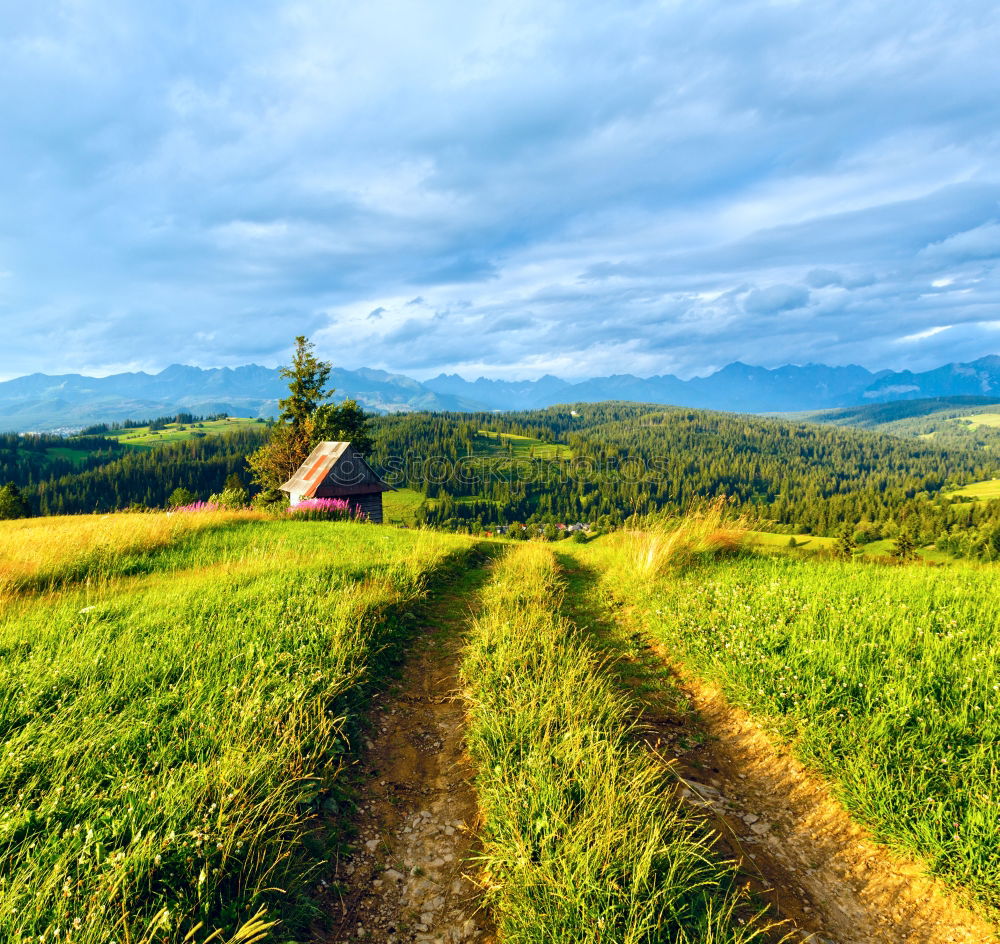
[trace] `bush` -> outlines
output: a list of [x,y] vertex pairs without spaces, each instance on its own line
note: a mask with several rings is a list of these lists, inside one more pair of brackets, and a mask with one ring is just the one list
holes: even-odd
[[190,505],[197,501],[197,496],[190,489],[183,487],[176,487],[169,497],[167,503],[168,508],[174,509]]
[[272,512],[285,510],[288,506],[288,496],[284,493],[277,489],[265,489],[254,497],[252,505],[259,509]]
[[224,488],[221,493],[211,495],[208,500],[209,503],[228,510],[238,510],[246,507],[249,501],[249,495],[245,488]]

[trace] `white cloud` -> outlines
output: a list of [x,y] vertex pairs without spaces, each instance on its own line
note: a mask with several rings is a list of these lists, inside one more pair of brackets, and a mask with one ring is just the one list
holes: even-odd
[[899,343],[911,343],[928,339],[950,329],[952,325],[934,326],[933,327],[908,335],[898,338]]
[[[308,0],[205,4],[187,0],[142,10],[121,0],[76,0],[54,15],[43,5],[12,10],[0,40],[0,115],[7,145],[0,153],[0,254],[5,272],[0,317],[19,326],[4,369],[68,370],[118,361],[154,367],[178,360],[207,364],[282,360],[293,335],[309,331],[344,366],[515,372],[698,372],[728,360],[865,362],[964,356],[991,342],[985,314],[1000,304],[1000,137],[1000,75],[995,68],[1000,9],[984,0],[959,7],[888,0],[874,12],[856,0],[792,4],[635,0],[615,5],[526,2],[498,5],[445,0],[424,6],[388,0],[345,6]],[[902,324],[914,341],[943,336],[933,345],[899,345]]]

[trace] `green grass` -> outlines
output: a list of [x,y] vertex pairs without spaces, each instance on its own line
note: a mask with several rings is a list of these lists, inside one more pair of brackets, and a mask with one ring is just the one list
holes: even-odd
[[[793,535],[759,531],[748,531],[747,535],[750,543],[765,550],[774,551],[787,551],[793,553],[809,555],[821,551],[833,551],[837,541],[835,537],[820,536],[811,534],[799,533]],[[895,543],[893,539],[886,538],[870,542],[859,547],[860,556],[870,558],[884,558],[890,556]],[[955,559],[952,555],[942,552],[932,546],[919,548],[915,551],[921,560],[935,563],[946,564],[954,563]],[[796,545],[793,549],[789,543],[791,538],[795,539]]]
[[406,488],[400,488],[396,490],[383,493],[383,515],[386,523],[410,526],[414,524],[417,510],[425,499],[421,492]]
[[147,427],[112,431],[104,435],[108,438],[117,439],[122,445],[134,448],[149,448],[164,444],[185,441],[194,437],[217,435],[241,429],[256,428],[262,424],[256,419],[231,417],[226,419],[208,421],[192,424],[167,424],[163,430],[152,431]]
[[968,890],[995,915],[1000,907],[1000,749],[1000,609],[995,570],[985,567],[893,567],[783,555],[745,556],[670,568],[643,568],[627,547],[608,544],[591,552],[605,566],[607,591],[631,606],[633,622],[697,674],[720,683],[729,698],[769,724],[792,743],[800,757],[828,778],[845,804],[882,839],[924,858],[933,872]]
[[956,497],[960,496],[969,497],[980,500],[992,500],[1000,498],[1000,479],[993,479],[969,484],[947,493],[948,497]]
[[984,412],[958,418],[957,422],[963,423],[974,429],[983,426],[993,428],[1000,428],[1000,413],[992,412]]
[[554,443],[548,443],[538,439],[521,435],[484,430],[479,430],[474,441],[474,455],[505,455],[509,454],[518,459],[536,458],[543,459],[572,459],[572,453],[568,446]]
[[789,548],[789,540],[794,537],[798,550],[805,551],[829,550],[836,544],[836,538],[801,533],[793,535],[759,531],[753,531],[748,533],[752,542],[768,549]]
[[640,944],[644,942],[747,942],[764,939],[756,922],[736,913],[744,909],[731,869],[714,860],[702,829],[684,818],[673,799],[664,769],[647,754],[633,734],[632,707],[576,629],[559,615],[562,586],[552,551],[538,542],[514,547],[499,563],[482,596],[482,611],[474,621],[462,670],[470,701],[469,749],[478,770],[477,787],[484,823],[484,857],[493,912],[504,944]]
[[63,459],[71,461],[75,466],[81,466],[89,457],[91,453],[84,449],[75,449],[68,446],[66,447],[51,447],[45,450],[46,456],[53,459]]
[[342,843],[350,806],[346,763],[364,711],[369,687],[411,631],[410,610],[423,598],[430,577],[472,546],[459,538],[356,524],[251,520],[185,534],[175,543],[143,549],[142,576],[123,579],[112,554],[94,552],[84,561],[67,556],[75,568],[55,594],[8,593],[0,617],[0,935],[2,941],[151,942],[207,941],[231,941],[239,929],[281,918],[268,940],[306,940],[313,911],[310,897],[324,862]]

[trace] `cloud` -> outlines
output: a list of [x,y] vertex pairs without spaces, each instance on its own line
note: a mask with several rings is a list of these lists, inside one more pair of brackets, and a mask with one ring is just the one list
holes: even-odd
[[0,318],[6,330],[3,373],[158,368],[176,360],[205,365],[284,362],[293,336],[310,332],[342,366],[515,375],[562,372],[702,373],[733,359],[773,365],[807,360],[918,368],[992,351],[1000,291],[1000,86],[994,51],[1000,41],[1000,7],[982,0],[952,6],[887,0],[874,11],[859,0],[812,3],[629,0],[621,5],[529,3],[503,7],[446,0],[420,7],[384,0],[345,7],[307,0],[167,4],[143,9],[120,0],[78,0],[54,13],[45,5],[12,7],[0,40],[0,206]]
[[810,295],[808,290],[799,286],[785,285],[776,285],[765,288],[752,290],[746,297],[744,304],[745,310],[752,314],[765,314],[788,311],[793,309],[802,308],[808,303]]
[[806,276],[806,282],[812,287],[817,289],[826,287],[837,286],[842,286],[844,282],[843,276],[838,272],[828,269],[817,268],[809,271]]
[[909,343],[921,341],[928,339],[950,329],[952,325],[944,325],[942,326],[936,326],[908,335],[902,337],[898,339],[900,343]]
[[963,232],[957,233],[926,247],[920,254],[925,258],[946,263],[959,263],[977,260],[1000,259],[1000,223],[991,222]]

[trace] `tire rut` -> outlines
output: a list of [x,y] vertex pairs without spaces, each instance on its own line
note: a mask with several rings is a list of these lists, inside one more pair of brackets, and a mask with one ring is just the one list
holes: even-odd
[[[998,944],[994,927],[959,903],[943,882],[928,875],[920,864],[877,843],[868,831],[854,821],[820,778],[810,772],[741,710],[729,704],[719,690],[686,674],[666,649],[645,639],[640,615],[620,609],[613,615],[591,594],[598,578],[574,559],[563,558],[569,582],[567,605],[578,624],[589,626],[596,642],[614,647],[623,682],[631,688],[641,709],[637,720],[642,738],[677,779],[677,797],[695,814],[706,818],[718,837],[718,851],[737,862],[743,880],[770,905],[789,941],[816,944]],[[640,655],[622,655],[622,650],[640,650]]]
[[[869,832],[855,822],[822,781],[771,739],[746,713],[729,704],[717,689],[678,673],[677,684],[696,712],[683,729],[687,735],[696,734],[701,743],[692,749],[682,746],[690,741],[664,737],[654,715],[644,717],[648,738],[661,753],[665,746],[680,780],[679,793],[686,803],[707,813],[714,821],[724,848],[734,857],[753,885],[795,932],[794,940],[848,944],[996,944],[994,930],[981,918],[957,903],[942,882],[926,874],[919,864],[874,841]],[[669,664],[668,654],[657,647],[656,652]]]
[[327,944],[358,942],[397,944],[404,942],[491,944],[495,938],[492,922],[483,907],[476,862],[479,816],[473,784],[474,773],[464,747],[464,706],[457,675],[461,630],[473,587],[447,589],[433,605],[428,623],[411,646],[398,688],[374,701],[373,730],[365,744],[355,851],[337,866],[335,881],[340,893],[330,896],[327,908],[332,929],[320,938]]

